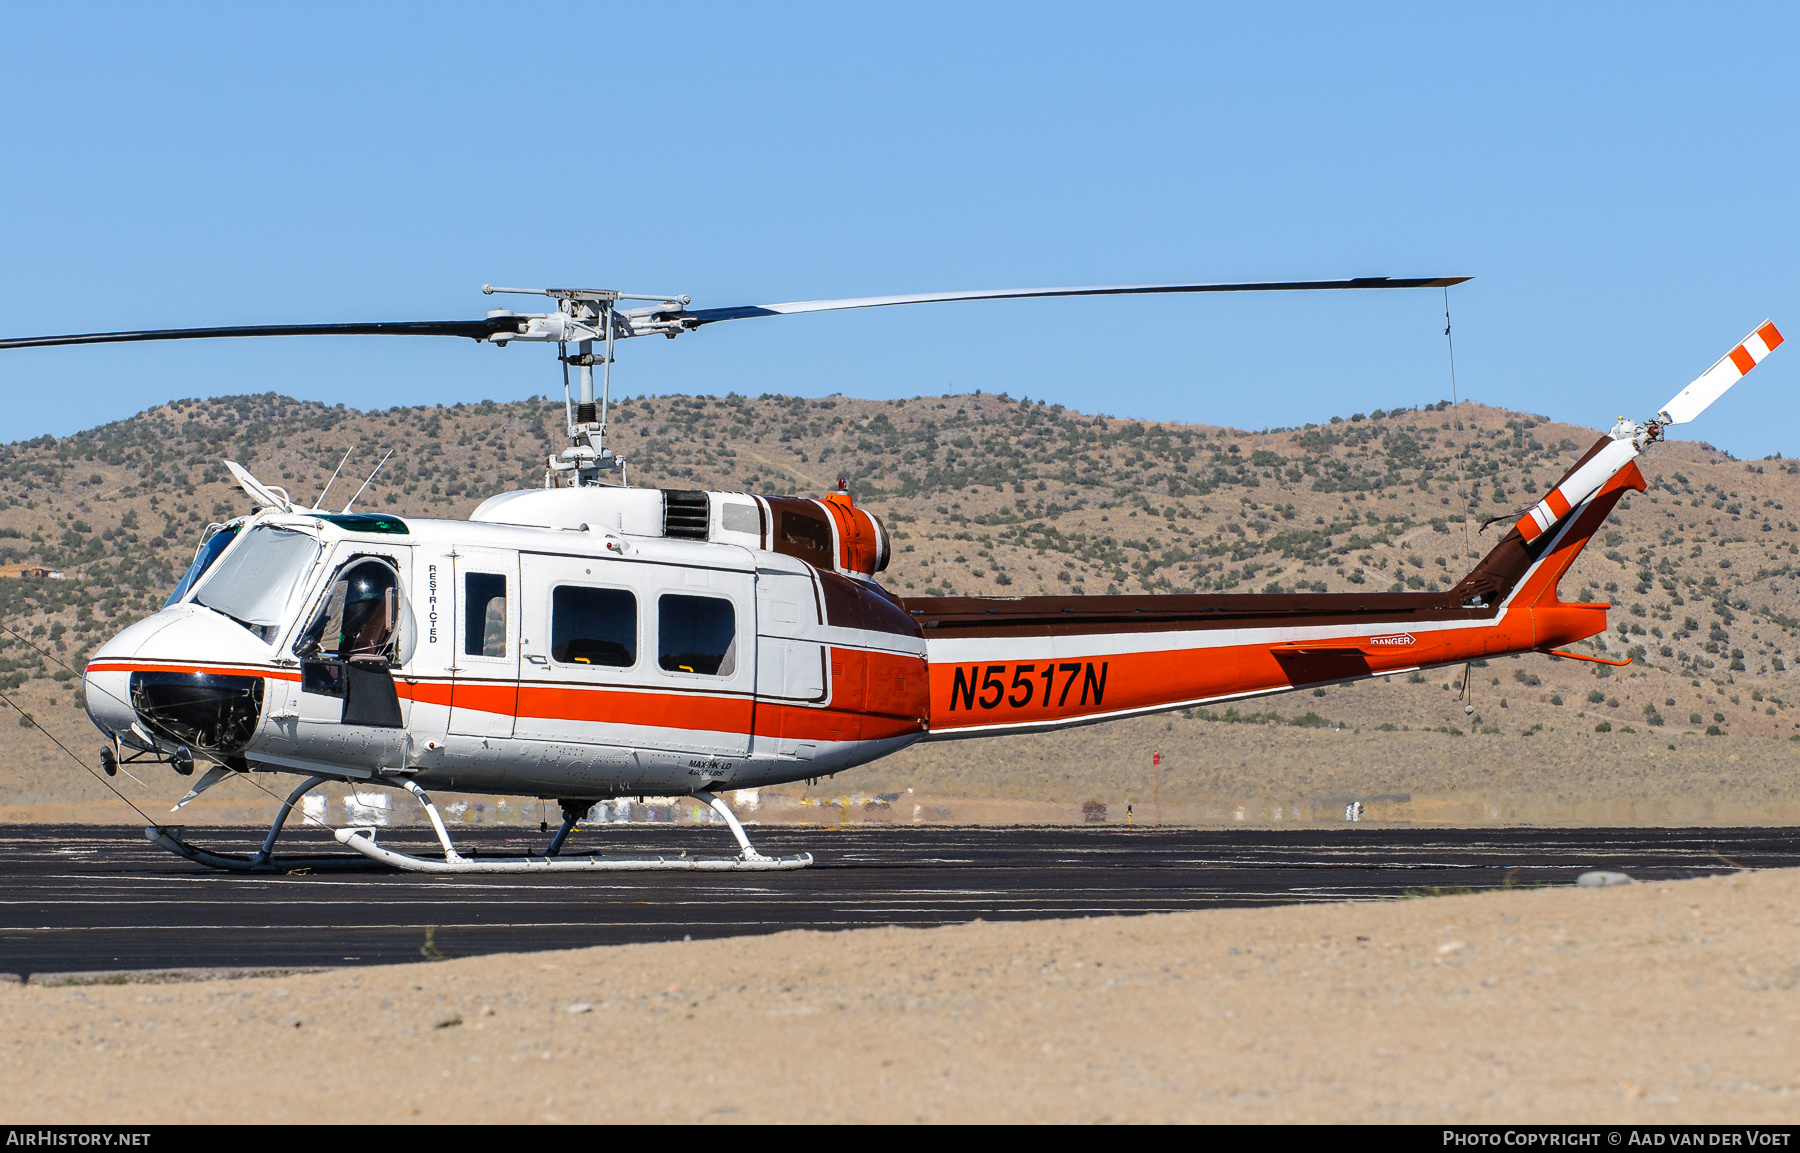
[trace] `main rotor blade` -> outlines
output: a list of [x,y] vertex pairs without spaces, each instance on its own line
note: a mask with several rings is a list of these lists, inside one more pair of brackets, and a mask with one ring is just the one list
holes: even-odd
[[336,335],[447,336],[483,340],[499,332],[517,331],[522,323],[518,317],[502,316],[469,321],[430,321],[244,326],[133,331],[5,339],[0,339],[0,349],[202,338]]
[[1664,425],[1680,424],[1692,421],[1766,357],[1784,338],[1770,320],[1766,320],[1735,347],[1671,399],[1657,415]]
[[[619,335],[630,336],[654,332],[670,335],[720,320],[920,303],[1005,299],[1090,296],[1118,296],[1185,293],[1447,287],[1467,281],[1470,277],[1408,278],[1369,277],[1340,280],[1233,283],[1194,283],[1046,288],[911,294],[692,310],[659,307],[629,310],[623,317],[641,323]],[[550,330],[539,332],[533,326],[534,317],[506,314],[477,320],[265,325],[148,330],[0,339],[0,349],[210,338],[337,335],[450,336],[482,341],[497,337],[541,341],[563,339]]]
[[1194,283],[1065,287],[910,294],[780,303],[763,305],[691,310],[677,314],[692,327],[723,320],[908,304],[1003,299],[1093,296],[1116,296],[1216,292],[1322,290],[1447,287],[1473,279],[1469,277],[1410,278],[1367,277],[1338,280],[1232,283]]

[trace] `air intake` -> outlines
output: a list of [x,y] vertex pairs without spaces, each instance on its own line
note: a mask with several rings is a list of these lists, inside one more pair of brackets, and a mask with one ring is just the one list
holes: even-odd
[[662,490],[665,499],[664,516],[664,536],[670,538],[705,540],[709,537],[710,509],[708,494],[703,491],[681,490]]

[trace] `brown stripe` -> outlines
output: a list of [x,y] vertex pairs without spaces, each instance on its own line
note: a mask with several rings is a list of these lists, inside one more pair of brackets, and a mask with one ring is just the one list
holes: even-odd
[[818,578],[824,597],[828,625],[912,637],[920,637],[919,626],[907,612],[902,602],[878,585],[869,584],[826,571],[819,571]]
[[1495,609],[1465,609],[1447,592],[1427,594],[1397,593],[1341,594],[1193,594],[992,598],[953,597],[905,599],[904,604],[930,640],[967,636],[1041,636],[1188,631],[1269,627],[1305,627],[1382,622],[1401,627],[1413,622],[1490,619]]

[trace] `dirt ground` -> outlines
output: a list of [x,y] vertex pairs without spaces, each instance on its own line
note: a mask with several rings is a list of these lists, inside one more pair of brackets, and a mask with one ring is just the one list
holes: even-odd
[[156,985],[0,986],[0,1111],[13,1122],[240,1121],[666,1121],[1795,1122],[1800,1104],[1800,870],[1592,890],[1525,890],[1384,902],[910,930],[891,928],[501,956],[276,978]]
[[[1106,806],[1106,821],[1123,825],[1128,804],[1139,821],[1202,827],[1341,823],[1346,803],[1362,800],[1366,820],[1420,825],[1495,826],[1786,825],[1800,823],[1800,799],[1791,786],[1800,767],[1800,743],[1754,736],[1699,737],[1555,730],[1533,736],[1449,736],[1441,732],[1334,729],[1214,722],[1177,716],[1133,719],[1045,735],[928,743],[817,783],[764,789],[759,803],[740,806],[740,817],[750,822],[1076,823],[1090,800]],[[139,823],[134,811],[52,746],[41,760],[8,761],[0,747],[0,823]],[[193,781],[158,767],[113,782],[154,821],[193,825],[266,823],[299,777],[279,773],[224,780],[174,817],[168,810]],[[450,820],[536,824],[556,817],[556,806],[525,797],[478,797],[434,793]],[[1342,692],[1376,712],[1421,690],[1396,678]],[[364,790],[392,797],[392,820],[418,824],[422,815],[410,798],[387,789]],[[345,787],[330,784],[318,792],[332,799],[328,824],[344,824]],[[1309,695],[1273,699],[1291,713]]]

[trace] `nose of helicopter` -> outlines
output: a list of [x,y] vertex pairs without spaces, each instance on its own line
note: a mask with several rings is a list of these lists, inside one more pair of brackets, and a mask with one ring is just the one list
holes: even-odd
[[260,719],[264,678],[218,667],[239,662],[224,656],[232,648],[256,643],[237,626],[211,613],[180,606],[134,624],[101,646],[84,672],[84,700],[90,719],[105,735],[137,748],[178,745],[228,756],[240,753],[253,735]]
[[150,639],[174,623],[165,617],[166,613],[159,614],[135,623],[105,642],[90,659],[84,671],[83,698],[89,718],[108,739],[115,737],[130,745],[146,747],[147,743],[132,731],[138,718],[131,702],[131,681],[133,665]]

